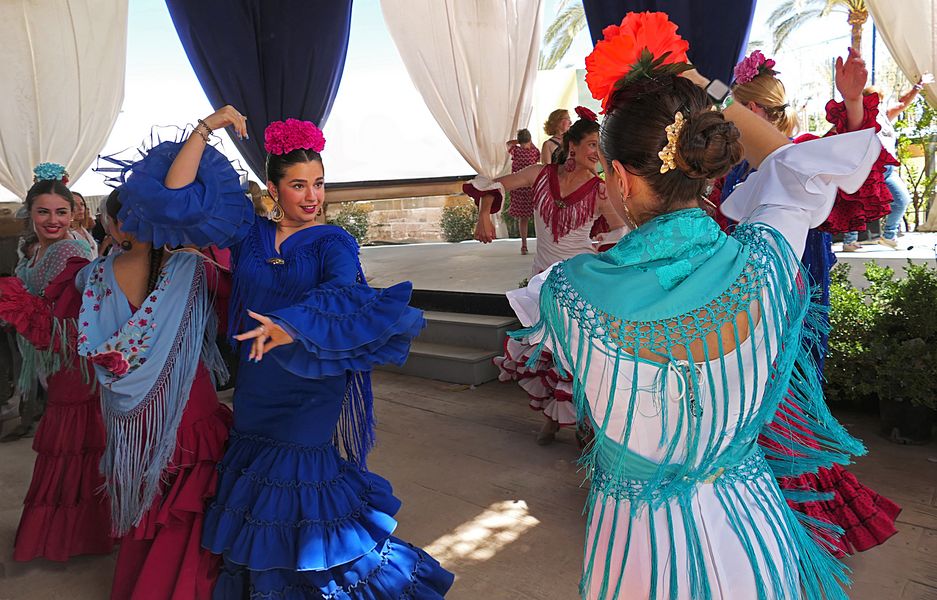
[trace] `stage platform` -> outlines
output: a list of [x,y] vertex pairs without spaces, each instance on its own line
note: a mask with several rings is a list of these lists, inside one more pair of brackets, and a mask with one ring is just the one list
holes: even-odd
[[[415,290],[449,294],[453,298],[467,294],[492,296],[503,295],[506,291],[517,288],[520,282],[529,276],[536,248],[536,239],[528,240],[530,254],[521,256],[519,239],[503,239],[486,245],[475,242],[449,243],[431,243],[367,247],[362,250],[362,260],[368,280],[373,287],[386,287],[398,282],[408,280],[413,282]],[[910,260],[915,263],[927,263],[937,267],[937,233],[909,233],[899,237],[899,250],[875,244],[863,246],[860,251],[849,253],[841,252],[842,244],[836,243],[833,247],[839,262],[851,266],[851,279],[856,286],[864,287],[866,283],[863,277],[864,263],[871,261],[894,268],[899,277],[903,275],[903,266]],[[445,307],[420,307],[441,310]]]

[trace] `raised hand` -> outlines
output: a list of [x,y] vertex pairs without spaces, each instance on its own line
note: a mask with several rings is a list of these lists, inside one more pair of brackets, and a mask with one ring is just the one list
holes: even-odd
[[247,118],[231,105],[226,105],[202,120],[213,131],[231,126],[238,137],[243,139],[248,137],[246,122]]
[[837,58],[835,69],[835,81],[837,89],[845,100],[860,100],[868,78],[868,73],[865,62],[856,50],[849,48],[848,56],[845,60],[841,57]]
[[279,346],[288,344],[294,341],[290,335],[268,317],[248,310],[248,315],[260,323],[260,325],[234,337],[237,341],[253,340],[248,359],[256,362],[260,361],[265,353]]

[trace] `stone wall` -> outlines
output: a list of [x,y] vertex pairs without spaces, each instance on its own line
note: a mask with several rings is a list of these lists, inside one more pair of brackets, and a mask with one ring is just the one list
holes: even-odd
[[[369,243],[391,243],[436,242],[445,241],[440,226],[443,209],[447,206],[462,204],[470,204],[471,200],[462,194],[420,197],[356,202],[359,206],[369,211]],[[329,217],[342,209],[342,204],[330,204],[327,209]]]

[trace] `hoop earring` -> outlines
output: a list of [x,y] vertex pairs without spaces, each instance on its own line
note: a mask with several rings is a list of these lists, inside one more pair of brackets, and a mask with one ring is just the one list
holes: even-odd
[[574,159],[574,153],[570,151],[570,153],[566,161],[565,160],[564,168],[566,172],[570,172],[574,171],[576,167],[576,163]]
[[272,210],[270,211],[269,216],[270,220],[276,223],[281,222],[284,217],[284,213],[282,208],[275,197],[273,200],[274,205]]
[[131,250],[133,246],[131,241],[129,240],[124,240],[119,243],[120,248],[124,251],[129,251]]

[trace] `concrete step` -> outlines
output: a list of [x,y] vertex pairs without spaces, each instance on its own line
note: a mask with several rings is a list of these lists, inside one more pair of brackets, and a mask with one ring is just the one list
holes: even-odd
[[418,340],[413,342],[408,360],[403,367],[381,367],[382,370],[454,383],[477,385],[496,379],[498,375],[498,369],[492,364],[491,359],[501,354],[500,350],[479,349],[474,347],[428,342]]
[[495,316],[438,311],[424,311],[427,326],[418,338],[420,342],[449,345],[454,344],[461,346],[501,352],[506,332],[522,327],[515,317]]

